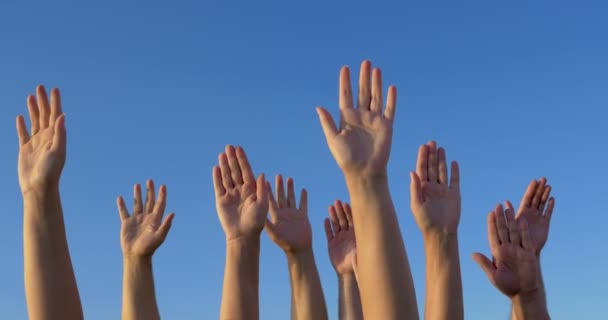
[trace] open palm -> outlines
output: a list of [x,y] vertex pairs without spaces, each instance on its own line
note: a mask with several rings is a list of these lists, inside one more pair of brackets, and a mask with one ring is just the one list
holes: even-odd
[[17,116],[17,130],[20,142],[18,169],[19,179],[22,192],[26,192],[33,188],[44,188],[50,185],[57,185],[66,159],[66,140],[65,117],[62,113],[60,98],[58,89],[52,89],[50,105],[43,85],[37,87],[37,99],[28,95],[27,102],[31,123],[31,137],[28,133],[23,116]]
[[337,274],[341,275],[354,272],[354,265],[356,254],[356,244],[354,228],[354,224],[352,218],[352,213],[349,205],[336,200],[334,205],[330,206],[329,211],[330,217],[324,220],[325,231],[328,243],[328,248],[330,260]]
[[494,286],[507,296],[512,297],[518,294],[532,292],[538,288],[538,269],[537,259],[534,253],[532,240],[525,219],[515,220],[513,209],[508,207],[504,213],[501,205],[488,215],[488,234],[493,261],[478,253],[474,254],[473,258],[478,263]]
[[383,106],[381,74],[379,68],[371,72],[371,65],[370,61],[364,61],[361,66],[359,89],[358,106],[354,108],[349,69],[345,67],[342,68],[340,76],[340,124],[339,129],[328,111],[323,108],[317,108],[323,130],[331,152],[341,169],[346,172],[353,172],[365,174],[372,174],[385,173],[391,146],[393,120],[396,101],[396,91],[395,87],[389,87],[386,110],[382,113]]
[[[275,182],[276,198],[270,192],[270,219],[266,219],[265,229],[271,239],[281,248],[287,252],[295,252],[312,247],[312,232],[307,212],[307,193],[305,189],[301,189],[300,204],[297,208],[297,203],[295,198],[294,183],[291,178],[287,178],[287,197],[285,194],[284,185],[282,176],[278,175]],[[266,187],[270,190],[270,184]]]
[[531,237],[535,245],[534,250],[536,255],[539,255],[547,241],[549,232],[550,222],[555,202],[554,198],[550,197],[551,186],[547,185],[547,181],[544,177],[539,180],[533,180],[529,185],[521,201],[516,217],[516,219],[524,218],[528,223]]
[[451,180],[448,185],[448,175],[445,149],[441,148],[437,149],[436,143],[432,141],[426,145],[422,145],[419,150],[416,172],[411,172],[411,208],[420,229],[424,232],[432,230],[439,230],[445,232],[456,232],[459,222],[461,207],[461,201],[459,183],[459,169],[456,162],[452,162],[451,169]]
[[132,215],[130,215],[122,197],[118,197],[117,204],[122,223],[121,230],[121,246],[123,251],[123,255],[128,256],[144,257],[153,255],[155,251],[164,241],[170,229],[175,214],[171,213],[162,220],[166,204],[166,186],[161,186],[157,200],[155,197],[154,183],[150,179],[147,183],[147,192],[145,206],[142,203],[141,187],[137,183],[134,188],[134,203]]
[[213,176],[218,216],[225,233],[227,241],[258,234],[263,229],[268,209],[268,199],[265,180],[263,175],[258,176],[257,183],[244,151],[241,147],[235,148],[229,144],[224,152],[219,157],[219,166],[213,167]]

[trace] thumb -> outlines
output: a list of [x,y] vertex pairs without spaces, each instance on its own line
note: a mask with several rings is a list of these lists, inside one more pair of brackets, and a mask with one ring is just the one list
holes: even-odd
[[170,214],[166,216],[161,225],[156,232],[160,234],[162,241],[164,241],[166,237],[167,236],[172,224],[172,221],[175,215],[174,213],[170,213]]
[[481,268],[488,277],[490,279],[492,279],[492,275],[495,268],[494,264],[484,255],[480,253],[473,253],[472,258]]
[[318,114],[324,134],[327,140],[328,139],[338,134],[338,131],[334,121],[332,117],[329,113],[328,111],[321,107],[317,107],[316,110]]
[[416,172],[410,172],[410,177],[411,181],[410,186],[410,193],[411,201],[414,202],[414,201],[418,204],[424,202],[423,197],[421,183],[420,179]]

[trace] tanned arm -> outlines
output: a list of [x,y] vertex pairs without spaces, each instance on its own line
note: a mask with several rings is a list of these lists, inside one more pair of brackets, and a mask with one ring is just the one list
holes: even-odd
[[29,318],[34,320],[49,319],[83,319],[83,313],[67,242],[59,188],[60,176],[66,160],[66,139],[65,116],[62,112],[59,90],[54,88],[51,93],[50,105],[44,86],[37,86],[37,98],[28,95],[27,102],[31,123],[31,137],[28,132],[23,116],[17,116],[17,130],[20,142],[18,172],[24,204],[24,223],[23,227],[24,247],[24,274],[26,299]]
[[459,168],[456,162],[452,163],[451,182],[448,178],[446,151],[442,148],[437,149],[436,142],[432,141],[420,147],[418,156],[416,172],[411,172],[411,208],[417,223],[423,234],[426,257],[426,288],[425,319],[464,319],[463,295],[458,244],[458,226],[461,208],[461,203],[459,183]]
[[226,258],[221,306],[220,311],[220,320],[259,319],[259,271],[260,234],[264,226],[268,209],[268,192],[266,182],[262,174],[256,180],[243,148],[228,145],[224,153],[219,154],[219,166],[213,167],[213,177],[216,200],[216,206],[219,219],[226,236]]
[[[292,319],[303,320],[328,319],[324,296],[314,256],[312,244],[312,231],[307,212],[307,191],[302,188],[299,207],[296,201],[293,179],[287,178],[287,194],[286,196],[282,175],[277,175],[275,184],[276,198],[270,193],[270,219],[267,220],[265,229],[269,236],[286,254],[290,277],[292,302]],[[270,185],[267,186],[270,191]]]
[[123,285],[122,320],[159,320],[160,316],[156,300],[152,264],[152,255],[164,241],[169,231],[174,217],[173,213],[169,214],[164,220],[162,219],[166,205],[166,187],[161,185],[158,198],[155,200],[155,191],[153,181],[149,180],[147,184],[147,191],[145,207],[142,202],[141,188],[139,184],[134,185],[134,205],[132,214],[130,215],[122,197],[118,197],[117,204],[122,224],[121,229],[121,245],[123,253]]
[[343,67],[340,77],[340,128],[336,126],[330,114],[324,108],[317,108],[324,133],[330,150],[344,175],[351,201],[357,246],[360,291],[364,317],[370,319],[418,319],[418,313],[415,292],[407,255],[389,189],[387,167],[391,145],[393,123],[396,105],[396,87],[389,87],[386,108],[383,113],[381,73],[377,68],[371,71],[371,63],[365,60],[361,66],[357,107],[354,107],[348,67]]

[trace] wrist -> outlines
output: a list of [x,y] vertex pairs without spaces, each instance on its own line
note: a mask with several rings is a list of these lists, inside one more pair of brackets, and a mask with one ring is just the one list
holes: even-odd
[[425,245],[430,244],[442,244],[456,242],[458,241],[458,235],[457,231],[453,231],[445,229],[437,228],[429,228],[422,231],[424,241]]
[[340,282],[344,282],[356,280],[356,275],[355,277],[354,271],[351,271],[347,272],[337,273],[337,276]]
[[314,257],[312,246],[308,247],[297,250],[288,250],[284,251],[287,257],[288,261],[295,263],[299,263]]
[[128,267],[142,267],[151,266],[152,264],[152,256],[133,255],[127,254],[123,256],[123,264]]

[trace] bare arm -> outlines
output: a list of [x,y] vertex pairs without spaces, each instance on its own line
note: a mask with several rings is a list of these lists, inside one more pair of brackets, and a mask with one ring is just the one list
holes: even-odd
[[312,250],[307,250],[302,252],[287,254],[290,277],[292,298],[292,318],[300,320],[311,319],[328,319],[327,311],[321,283]]
[[458,245],[458,225],[461,211],[460,204],[459,169],[456,162],[452,163],[451,181],[448,180],[446,153],[442,147],[438,149],[436,142],[432,141],[420,147],[418,156],[416,172],[411,172],[411,207],[417,223],[423,234],[426,254],[426,286],[425,319],[464,319],[463,297]]
[[539,287],[541,283],[539,278],[538,261],[534,251],[535,245],[534,239],[529,231],[528,222],[524,216],[516,220],[511,204],[507,201],[506,205],[507,209],[503,211],[503,207],[499,205],[495,210],[488,215],[488,237],[492,254],[492,260],[479,253],[474,253],[473,258],[480,266],[494,286],[512,301],[512,316],[520,320],[549,319],[549,315],[544,301],[539,291]]
[[226,236],[226,258],[220,315],[220,319],[232,320],[241,319],[259,319],[259,268],[260,234],[264,226],[268,209],[268,192],[264,176],[260,175],[256,180],[243,148],[227,145],[224,153],[219,154],[219,166],[213,167],[213,177],[218,217]]
[[[531,300],[535,303],[526,303],[532,306],[541,302],[546,306],[546,296],[540,261],[540,255],[548,239],[549,228],[555,202],[554,198],[550,197],[551,190],[551,186],[547,184],[547,178],[542,178],[538,180],[532,180],[522,198],[516,217],[516,219],[525,218],[528,223],[530,234],[534,243],[534,248],[538,263],[538,273],[539,285],[537,294],[524,300]],[[517,299],[518,307],[522,306],[521,299]],[[512,314],[512,318],[517,319],[516,314],[513,309]],[[515,303],[512,308],[516,308]]]
[[152,263],[152,255],[164,241],[170,229],[174,216],[173,212],[162,219],[165,210],[167,190],[164,185],[160,187],[158,199],[155,199],[155,188],[152,180],[148,180],[145,207],[142,201],[141,189],[139,184],[134,185],[134,205],[132,214],[130,215],[122,197],[118,197],[117,204],[121,220],[121,245],[123,253],[123,281],[122,320],[153,320],[160,319],[155,293]]
[[356,278],[354,273],[343,274],[338,276],[339,286],[339,320],[362,320],[363,316],[360,298],[360,294]]
[[324,224],[328,245],[329,257],[338,277],[339,291],[339,319],[344,320],[359,320],[363,319],[363,314],[360,295],[355,267],[356,265],[356,240],[355,236],[354,223],[350,206],[346,203],[337,200],[334,204],[329,207],[329,218],[325,219]]
[[[285,190],[282,175],[277,175],[275,184],[276,198],[270,191],[270,219],[266,220],[265,229],[269,236],[286,254],[290,276],[292,303],[292,319],[302,320],[311,319],[327,319],[327,311],[323,292],[314,256],[312,245],[312,229],[309,222],[307,208],[307,191],[302,188],[299,207],[297,204],[293,179],[287,178],[287,194]],[[270,183],[266,188],[271,191]]]
[[65,117],[62,113],[59,91],[52,89],[50,103],[43,85],[37,89],[37,99],[29,95],[27,102],[31,123],[31,137],[28,132],[23,116],[17,117],[17,130],[20,142],[19,159],[19,178],[24,204],[24,223],[23,227],[24,247],[24,267],[25,289],[29,319],[83,319],[83,314],[67,242],[59,189],[59,181],[66,157],[66,140]]
[[317,109],[326,139],[331,152],[344,174],[351,201],[356,236],[358,244],[357,254],[359,258],[359,284],[364,317],[370,319],[418,319],[418,313],[415,292],[411,273],[397,218],[390,194],[386,167],[390,153],[393,123],[396,105],[396,87],[389,87],[386,106],[383,113],[382,82],[379,68],[371,71],[371,63],[365,60],[361,66],[357,109],[354,106],[348,67],[342,69],[340,77],[340,126],[337,127],[330,114],[323,108]]
[[227,242],[226,249],[226,258],[220,315],[220,319],[257,319],[259,316],[259,264],[260,240],[259,235],[241,239],[237,239]]

